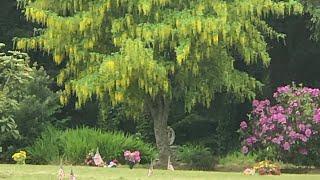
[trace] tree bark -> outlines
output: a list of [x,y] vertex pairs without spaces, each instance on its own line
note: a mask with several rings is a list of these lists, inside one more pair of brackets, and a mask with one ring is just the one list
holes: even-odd
[[156,98],[148,103],[148,107],[150,110],[151,115],[154,122],[154,128],[156,143],[159,153],[159,161],[158,165],[162,168],[166,168],[167,166],[168,160],[169,154],[170,156],[169,142],[167,128],[168,127],[167,123],[169,111],[169,102],[165,97],[161,96],[157,96]]

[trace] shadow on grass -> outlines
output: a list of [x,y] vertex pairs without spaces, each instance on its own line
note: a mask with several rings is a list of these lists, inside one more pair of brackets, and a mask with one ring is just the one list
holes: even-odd
[[[320,174],[320,168],[316,168],[298,167],[293,167],[291,168],[283,168],[281,169],[281,173],[290,174]],[[215,167],[214,171],[221,172],[241,172],[246,168],[244,167],[235,165],[231,166],[219,166],[219,165]]]
[[287,168],[285,169],[281,169],[282,174],[283,173],[292,174],[320,174],[320,168]]

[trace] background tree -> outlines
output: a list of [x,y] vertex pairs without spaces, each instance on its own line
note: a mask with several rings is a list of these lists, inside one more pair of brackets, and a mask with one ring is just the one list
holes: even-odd
[[61,127],[67,125],[68,118],[58,117],[62,107],[59,101],[59,94],[55,92],[50,89],[53,83],[53,81],[46,73],[42,67],[34,66],[33,69],[34,69],[33,78],[26,83],[21,90],[23,97],[18,100],[19,104],[17,110],[13,112],[14,118],[18,127],[19,132],[21,136],[21,141],[18,142],[20,147],[26,146],[32,144],[37,137],[50,125]]
[[[22,95],[18,92],[22,85],[32,78],[31,74],[33,70],[28,66],[27,62],[28,58],[27,54],[13,51],[8,51],[9,54],[2,52],[0,54],[0,130],[1,134],[0,141],[1,152],[2,150],[3,142],[11,138],[17,139],[19,136],[19,132],[18,132],[16,123],[14,119],[13,112],[18,109],[18,103],[17,99]],[[6,46],[0,42],[0,50]]]
[[282,17],[286,14],[303,12],[302,6],[293,0],[285,1],[236,0],[232,1],[193,0],[189,1],[157,0],[152,1],[140,0],[129,1],[101,0],[89,1],[68,0],[60,1],[46,0],[20,1],[20,5],[24,7],[27,20],[41,24],[46,28],[42,34],[33,38],[19,39],[16,43],[16,48],[25,50],[36,49],[51,53],[56,63],[64,63],[65,67],[60,73],[58,79],[59,84],[64,84],[65,91],[60,100],[65,104],[74,93],[78,98],[77,107],[81,107],[85,102],[95,96],[101,100],[107,99],[114,105],[121,103],[126,107],[128,114],[135,115],[147,108],[152,115],[157,146],[159,150],[159,156],[161,164],[166,164],[169,153],[167,134],[167,122],[171,101],[175,99],[182,100],[187,111],[199,102],[208,107],[216,92],[230,92],[234,94],[240,99],[254,97],[256,91],[262,84],[249,75],[234,68],[235,57],[239,57],[247,64],[251,64],[261,60],[264,65],[268,65],[270,61],[265,40],[263,35],[273,38],[281,38],[285,36],[277,33],[264,21],[264,17],[271,15]]
[[313,35],[311,36],[314,40],[318,41],[320,36],[320,1],[318,0],[302,0],[303,3],[305,7],[306,11],[311,17],[311,27],[310,25],[312,32],[313,30]]
[[[61,124],[60,118],[57,115],[61,107],[59,101],[58,94],[49,89],[52,83],[52,79],[50,79],[42,67],[40,67],[35,64],[29,66],[30,60],[28,54],[15,51],[8,51],[8,52],[0,54],[0,129],[1,133],[0,142],[0,146],[3,147],[4,152],[7,152],[8,146],[15,145],[17,148],[29,146],[43,131],[49,124],[57,125]],[[5,44],[0,44],[3,49]]]

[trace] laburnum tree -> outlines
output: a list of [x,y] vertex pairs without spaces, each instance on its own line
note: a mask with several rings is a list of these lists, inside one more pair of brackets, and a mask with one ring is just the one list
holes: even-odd
[[233,93],[241,99],[254,97],[256,90],[260,88],[262,84],[246,73],[235,69],[234,64],[235,60],[243,60],[246,65],[262,61],[265,66],[270,62],[265,37],[282,39],[284,35],[277,32],[266,23],[265,19],[270,16],[281,17],[292,14],[300,14],[303,10],[303,6],[294,0],[279,1],[275,0],[19,0],[19,4],[22,8],[27,20],[44,26],[41,34],[30,38],[21,38],[16,40],[15,45],[17,49],[28,50],[40,50],[52,54],[54,62],[65,65],[58,76],[57,80],[60,85],[64,85],[64,93],[61,97],[61,103],[66,104],[72,95],[76,95],[78,100],[76,106],[80,108],[87,101],[93,98],[97,98],[102,102],[109,102],[113,105],[121,104],[126,107],[126,112],[130,115],[135,115],[144,110],[148,110],[151,114],[154,124],[156,142],[159,152],[160,164],[166,165],[169,154],[169,149],[167,131],[167,122],[170,105],[173,100],[179,100],[184,102],[186,111],[190,111],[194,105],[201,103],[208,107],[217,92],[228,92]]

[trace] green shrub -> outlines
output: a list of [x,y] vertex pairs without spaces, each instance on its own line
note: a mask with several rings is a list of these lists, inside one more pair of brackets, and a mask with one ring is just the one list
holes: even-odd
[[178,160],[184,163],[187,163],[192,169],[203,170],[208,170],[213,168],[214,164],[214,160],[209,148],[204,147],[199,145],[193,145],[187,144],[189,145],[184,145],[179,147],[177,152],[177,156]]
[[[59,131],[52,127],[48,127],[35,142],[31,147],[27,148],[27,162],[34,164],[46,164],[55,162],[59,162],[60,149],[61,149],[59,141],[60,141],[60,137],[62,133],[63,132]],[[28,155],[30,152],[30,156]]]
[[[30,152],[33,158],[41,159],[43,163],[55,163],[57,159],[62,158],[66,161],[73,164],[82,164],[88,152],[93,149],[99,148],[99,151],[104,160],[107,161],[111,160],[115,158],[121,161],[123,160],[123,152],[126,150],[139,150],[141,153],[142,159],[141,163],[145,163],[150,162],[151,158],[154,158],[155,152],[151,145],[145,143],[137,139],[132,136],[128,136],[123,133],[119,132],[103,132],[99,130],[87,128],[79,128],[77,129],[70,129],[60,133],[57,137],[56,141],[51,141],[50,136],[51,136],[50,131],[46,131],[42,137],[36,141],[35,145],[30,148]],[[48,153],[47,147],[52,147],[54,145],[56,149],[54,151],[53,157],[48,157],[47,151]],[[58,155],[55,153],[58,152]]]

